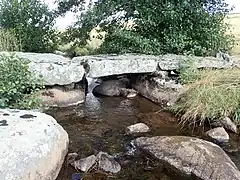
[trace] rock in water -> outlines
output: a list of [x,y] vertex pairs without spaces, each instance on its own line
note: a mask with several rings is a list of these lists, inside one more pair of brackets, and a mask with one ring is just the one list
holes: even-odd
[[126,132],[127,134],[142,133],[149,132],[150,130],[150,129],[146,124],[142,123],[138,123],[127,127]]
[[98,160],[98,165],[100,169],[106,172],[113,173],[117,173],[121,170],[121,166],[120,165],[113,157],[108,154],[103,152],[99,152],[98,156],[97,154]]
[[138,92],[133,89],[122,88],[121,90],[120,88],[120,95],[128,98],[132,98],[137,96]]
[[91,155],[91,156],[81,159],[77,161],[74,161],[71,165],[80,170],[84,172],[88,172],[91,167],[97,162],[97,157],[95,155]]
[[212,139],[220,143],[224,143],[229,141],[229,136],[228,134],[223,127],[217,127],[219,128],[215,128],[210,130],[206,132],[206,135]]
[[65,107],[77,105],[83,103],[85,99],[85,94],[83,90],[77,89],[69,91],[64,91],[60,89],[54,88],[46,90],[44,90],[42,91],[41,98],[41,102],[43,106],[50,107]]
[[76,153],[69,153],[67,156],[67,163],[69,164],[73,163],[78,156],[78,154]]
[[179,95],[183,88],[182,87],[182,86],[175,81],[167,81],[158,77],[152,77],[148,79],[147,79],[143,76],[139,75],[136,80],[134,84],[133,82],[133,88],[138,91],[139,94],[152,101],[158,104],[164,105],[167,104],[172,105],[177,100]]
[[96,95],[113,96],[120,96],[121,92],[122,87],[123,88],[126,88],[128,86],[128,82],[127,82],[124,80],[109,80],[107,81],[103,81],[100,85],[96,86],[93,90],[93,94]]
[[240,180],[240,173],[236,166],[222,149],[218,146],[210,142],[202,140],[197,138],[181,136],[159,136],[150,138],[146,137],[141,137],[136,139],[135,143],[139,148],[152,155],[156,158],[164,162],[178,172],[182,173],[189,177],[194,176],[202,180]]
[[[55,180],[57,177],[63,163],[66,154],[68,150],[68,144],[69,142],[68,135],[64,129],[58,124],[54,118],[43,113],[30,111],[10,110],[4,110],[0,109],[0,120],[6,120],[6,126],[0,126],[0,180]],[[8,114],[8,116],[4,116],[4,114]]]
[[237,133],[237,127],[233,121],[228,117],[222,117],[224,118],[220,118],[220,119],[213,122],[210,124],[214,127],[222,127],[227,130],[231,131],[235,133]]

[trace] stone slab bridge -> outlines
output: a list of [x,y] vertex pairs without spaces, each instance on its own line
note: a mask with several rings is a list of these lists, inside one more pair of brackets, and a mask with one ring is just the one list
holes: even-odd
[[[59,85],[68,85],[73,83],[77,83],[81,81],[86,77],[92,78],[96,78],[109,76],[126,74],[145,73],[151,73],[160,70],[167,71],[175,70],[179,69],[185,60],[192,59],[195,61],[198,68],[219,68],[217,69],[235,67],[240,68],[240,58],[236,57],[232,57],[230,61],[226,61],[222,59],[211,57],[207,57],[185,56],[169,54],[157,56],[149,55],[130,54],[118,55],[104,55],[86,56],[76,57],[72,59],[67,58],[60,55],[45,53],[42,54],[38,53],[34,53],[12,52],[17,56],[27,59],[30,61],[29,65],[30,69],[34,74],[42,77],[44,81],[44,85],[48,86]],[[8,52],[0,52],[0,56],[2,54],[11,54]]]

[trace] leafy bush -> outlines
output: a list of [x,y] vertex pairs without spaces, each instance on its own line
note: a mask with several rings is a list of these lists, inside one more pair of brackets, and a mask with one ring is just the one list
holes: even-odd
[[22,50],[21,45],[21,41],[17,38],[16,37],[14,31],[9,31],[11,30],[5,31],[7,30],[0,29],[0,51],[20,51]]
[[11,108],[15,108],[26,109],[35,108],[39,106],[40,102],[38,95],[39,90],[43,87],[41,80],[32,75],[28,68],[28,64],[29,62],[25,59],[18,57],[14,55],[0,55],[0,108],[4,108],[8,107]]
[[160,54],[161,52],[161,45],[159,42],[145,38],[135,32],[128,30],[122,30],[118,28],[108,35],[103,43],[97,51],[97,52],[101,54],[104,53],[115,53],[119,54],[126,53],[130,53],[134,52],[135,53],[154,54]]
[[0,27],[7,30],[13,29],[15,31],[17,39],[21,39],[21,42],[23,50],[29,52],[52,52],[56,47],[56,34],[53,28],[55,21],[55,17],[53,12],[49,9],[48,5],[44,4],[42,0],[20,0],[22,1],[14,0],[2,0],[0,3]]
[[218,119],[223,116],[227,116],[231,118],[235,121],[239,121],[240,119],[240,73],[239,69],[225,69],[223,70],[203,70],[198,72],[199,78],[194,82],[185,85],[185,90],[180,96],[177,102],[170,109],[174,112],[181,116],[182,124],[195,124],[199,121],[202,126],[205,121]]
[[[99,26],[108,33],[104,43],[100,48],[100,52],[113,53],[129,52],[138,53],[138,52],[151,54],[168,53],[180,54],[211,55],[221,50],[226,50],[231,49],[233,42],[232,37],[226,34],[228,26],[224,21],[226,15],[230,10],[224,0],[211,0],[201,1],[197,0],[189,1],[179,1],[171,0],[167,1],[151,0],[146,1],[142,0],[136,1],[132,1],[124,0],[120,1],[108,0],[101,1],[99,0],[84,13],[82,13],[74,27],[79,28],[78,34],[74,33],[71,35],[85,38],[93,28]],[[131,28],[124,26],[129,23],[133,24],[135,28]]]

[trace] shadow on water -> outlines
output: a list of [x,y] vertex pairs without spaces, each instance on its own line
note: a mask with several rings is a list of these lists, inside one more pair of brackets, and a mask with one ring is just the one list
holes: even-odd
[[[85,104],[77,107],[73,107],[59,110],[52,110],[48,113],[52,115],[63,127],[68,132],[70,140],[69,149],[69,153],[75,152],[79,155],[78,159],[103,151],[116,156],[117,161],[121,164],[122,168],[121,172],[116,175],[109,175],[105,174],[100,171],[96,171],[89,173],[81,174],[82,180],[99,180],[103,179],[136,180],[178,180],[185,179],[168,172],[163,165],[140,153],[136,152],[134,155],[128,154],[132,147],[131,142],[135,137],[126,135],[125,130],[127,126],[137,123],[142,122],[146,124],[150,127],[151,131],[143,136],[170,135],[177,135],[202,136],[202,132],[201,130],[193,135],[191,131],[183,130],[178,127],[176,118],[169,113],[160,109],[160,107],[144,98],[140,97],[137,97],[133,99],[128,99],[120,97],[107,97],[95,98],[92,94],[88,94]],[[71,180],[72,173],[79,173],[74,168],[65,161],[57,180]],[[240,163],[236,162],[238,166]]]

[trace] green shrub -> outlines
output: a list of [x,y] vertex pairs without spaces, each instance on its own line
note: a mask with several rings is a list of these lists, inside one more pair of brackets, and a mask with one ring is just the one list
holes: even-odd
[[17,38],[16,37],[14,31],[6,30],[0,29],[0,51],[20,51],[22,50],[21,45],[21,41]]
[[53,52],[56,47],[56,32],[53,27],[55,22],[55,16],[53,11],[49,9],[48,5],[43,2],[45,1],[37,0],[0,0],[0,27],[8,30],[12,28],[15,32],[17,38],[21,39],[22,49],[27,52]]
[[38,94],[39,90],[43,87],[41,80],[32,75],[28,68],[28,60],[18,57],[14,55],[0,55],[0,108],[13,108],[26,109],[37,108],[40,104],[40,99],[38,98]]
[[119,54],[126,53],[130,53],[135,52],[133,53],[153,54],[159,54],[163,51],[161,51],[160,43],[157,41],[152,40],[145,38],[133,31],[127,30],[123,30],[118,28],[113,31],[113,32],[106,36],[106,38],[97,51],[97,52],[101,54],[104,53],[115,53]]
[[[152,54],[170,53],[175,54],[193,54],[199,56],[206,56],[214,54],[220,50],[230,50],[234,44],[232,36],[226,34],[229,27],[224,20],[231,8],[226,4],[225,0],[209,0],[201,1],[197,0],[187,1],[180,1],[170,0],[166,1],[152,0],[145,1],[145,0],[132,1],[126,0],[119,1],[109,0],[102,1],[98,0],[95,4],[82,13],[69,34],[76,38],[88,39],[92,29],[99,26],[102,30],[106,32],[106,38],[99,51],[101,53],[124,53],[124,52]],[[68,9],[72,6],[76,6],[76,4],[67,3],[70,5],[64,8]],[[79,42],[84,43],[84,39]],[[58,5],[63,8],[62,4]],[[71,2],[69,0],[64,2]]]
[[198,72],[199,76],[197,80],[185,85],[185,89],[180,96],[178,100],[170,109],[177,114],[181,116],[181,122],[184,124],[195,124],[199,122],[201,126],[207,121],[211,120],[215,120],[221,117],[226,116],[230,117],[237,123],[240,119],[240,73],[239,69],[225,69],[223,70],[203,70]]

